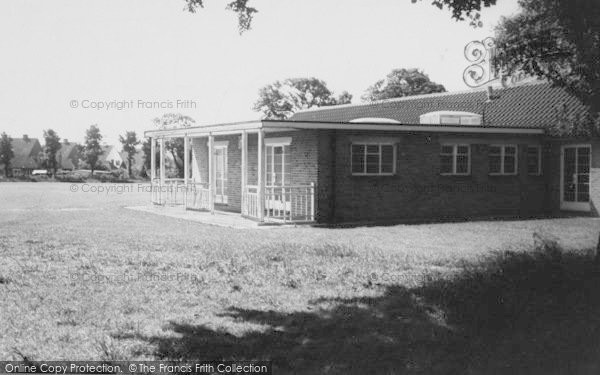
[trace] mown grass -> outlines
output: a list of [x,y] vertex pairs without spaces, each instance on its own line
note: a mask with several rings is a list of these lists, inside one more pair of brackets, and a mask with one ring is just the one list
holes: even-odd
[[[597,369],[598,340],[596,274],[588,253],[574,250],[593,246],[599,222],[592,219],[568,219],[519,222],[443,224],[378,228],[240,230],[210,226],[127,210],[123,206],[147,203],[147,193],[106,194],[70,193],[68,184],[1,184],[0,189],[0,259],[0,358],[7,359],[127,359],[233,358],[272,359],[279,373],[543,373],[563,373],[568,368],[580,373]],[[533,250],[533,231],[555,233],[565,251]],[[506,248],[519,251],[494,253]]]

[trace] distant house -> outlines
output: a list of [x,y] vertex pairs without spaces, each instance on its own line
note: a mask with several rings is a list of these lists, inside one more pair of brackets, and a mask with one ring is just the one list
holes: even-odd
[[[140,148],[136,148],[136,152],[133,158],[131,168],[133,175],[140,175],[140,174],[144,168],[144,155],[143,151],[140,146]],[[121,158],[123,161],[121,167],[126,170],[128,170],[128,156],[127,152],[123,151],[120,154]]]
[[80,156],[78,150],[77,143],[71,143],[65,138],[62,143],[61,147],[58,151],[56,157],[59,168],[63,170],[74,170],[78,168],[79,160]]
[[100,156],[98,161],[98,165],[100,165],[110,170],[113,169],[117,169],[121,167],[123,160],[119,151],[116,146],[104,145],[102,147],[103,152]]
[[26,134],[21,138],[12,138],[12,145],[14,156],[11,160],[10,165],[13,176],[26,176],[31,175],[31,172],[35,169],[39,169],[41,164],[40,159],[40,154],[42,151],[42,147],[37,138],[29,138]]

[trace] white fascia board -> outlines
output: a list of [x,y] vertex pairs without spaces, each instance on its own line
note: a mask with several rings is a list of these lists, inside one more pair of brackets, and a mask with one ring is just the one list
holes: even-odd
[[184,128],[159,130],[149,130],[144,132],[144,137],[164,138],[168,138],[190,136],[206,136],[210,134],[219,135],[238,134],[246,130],[257,130],[263,127],[263,122],[251,122],[253,123],[233,124],[209,125],[208,126]]
[[464,126],[438,125],[440,126],[416,125],[371,124],[338,123],[304,122],[278,122],[270,121],[262,124],[267,129],[271,127],[303,129],[324,129],[347,130],[365,130],[415,132],[461,133],[481,133],[504,134],[545,134],[544,129],[536,128],[491,127],[470,125]]

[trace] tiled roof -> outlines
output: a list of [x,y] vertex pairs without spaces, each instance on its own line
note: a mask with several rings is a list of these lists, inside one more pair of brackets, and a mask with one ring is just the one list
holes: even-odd
[[487,102],[487,89],[414,96],[392,99],[365,104],[355,104],[316,108],[298,112],[291,117],[289,121],[346,122],[361,118],[386,118],[396,120],[404,124],[419,124],[419,116],[429,112],[446,110],[471,112],[483,115],[485,126],[543,128],[556,120],[557,111],[564,107],[568,113],[575,113],[585,111],[585,107],[573,96],[563,89],[558,87],[553,87],[548,83],[539,81],[506,88],[494,88],[494,100]]
[[34,169],[39,167],[39,161],[38,157],[42,149],[38,139],[34,138],[13,138],[11,143],[14,155],[10,162],[11,168],[21,168]]
[[[141,168],[144,164],[144,154],[142,149],[140,148],[136,148],[136,152],[133,158],[132,170],[133,169],[141,169]],[[120,155],[124,163],[125,168],[128,162],[128,156],[127,152],[123,151],[120,154]]]
[[77,162],[77,144],[73,143],[65,143],[63,142],[60,149],[58,150],[56,158],[59,164],[60,168],[65,169],[75,169],[76,167],[75,163]]

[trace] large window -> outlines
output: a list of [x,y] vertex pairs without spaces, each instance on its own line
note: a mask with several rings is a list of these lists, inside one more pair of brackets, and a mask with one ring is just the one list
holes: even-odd
[[489,149],[489,173],[492,175],[517,175],[517,145],[491,145]]
[[529,175],[542,175],[541,158],[541,147],[537,145],[529,146],[527,148],[527,171]]
[[380,143],[376,144],[368,143],[353,143],[351,147],[351,169],[353,175],[393,175],[395,172],[395,153],[396,155],[395,145],[391,144],[386,144]]
[[443,175],[470,175],[470,145],[450,144],[445,144],[441,146],[440,157],[440,173]]

